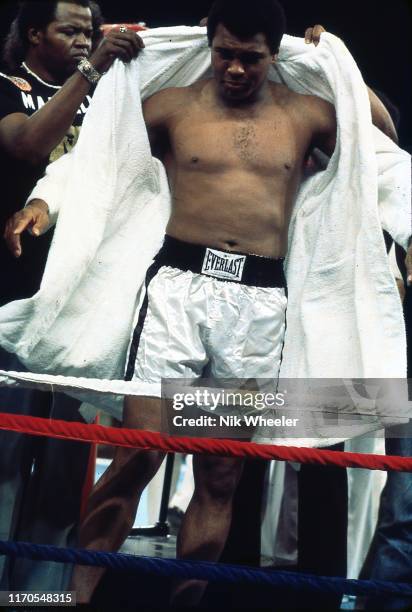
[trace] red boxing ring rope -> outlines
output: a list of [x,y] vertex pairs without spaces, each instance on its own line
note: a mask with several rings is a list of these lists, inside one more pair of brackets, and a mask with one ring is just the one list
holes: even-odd
[[374,470],[389,470],[405,472],[412,472],[412,457],[391,456],[324,450],[300,447],[278,446],[222,439],[180,437],[140,430],[110,427],[19,415],[0,413],[0,429],[40,436],[50,436],[55,438],[97,443],[150,450],[161,450],[165,452],[198,453],[235,457],[245,457],[269,460],[275,460],[369,469]]

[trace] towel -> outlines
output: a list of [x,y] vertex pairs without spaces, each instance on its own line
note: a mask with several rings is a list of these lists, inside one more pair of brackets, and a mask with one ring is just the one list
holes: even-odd
[[[210,74],[210,54],[204,28],[174,27],[142,31],[146,47],[138,59],[127,64],[118,61],[100,81],[84,123],[80,139],[72,152],[51,165],[31,196],[45,198],[58,222],[40,290],[33,298],[11,303],[0,309],[0,345],[17,355],[29,370],[45,374],[49,383],[56,382],[54,375],[96,379],[90,387],[108,390],[108,380],[122,380],[139,289],[146,271],[161,244],[170,211],[170,195],[165,171],[161,162],[152,156],[142,114],[141,101],[165,87],[188,85]],[[278,60],[269,77],[302,94],[314,94],[335,104],[338,128],[336,149],[326,169],[301,183],[289,229],[289,252],[285,263],[289,297],[286,334],[281,374],[284,378],[332,377],[337,378],[401,378],[406,376],[406,344],[402,312],[394,278],[389,267],[382,235],[382,226],[404,247],[411,232],[410,206],[411,192],[410,158],[372,125],[367,90],[358,68],[342,40],[325,32],[317,48],[301,39],[284,35]],[[116,393],[88,394],[87,399],[119,410],[121,404]],[[4,373],[3,384],[16,384],[21,376]]]

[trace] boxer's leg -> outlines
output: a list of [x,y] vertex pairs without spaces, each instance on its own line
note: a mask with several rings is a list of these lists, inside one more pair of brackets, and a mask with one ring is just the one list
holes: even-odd
[[[133,525],[141,494],[146,486],[157,472],[164,458],[164,453],[159,451],[150,451],[117,447],[114,460],[93,489],[89,501],[86,516],[80,528],[79,547],[96,550],[115,551],[123,544]],[[151,431],[160,431],[160,399],[128,397],[125,401],[123,427]],[[73,575],[71,589],[77,592],[78,603],[88,602],[92,595],[105,570],[103,568],[76,566]]]
[[[201,290],[191,297],[190,302],[200,301],[192,316],[191,311],[187,306],[188,297],[194,275],[168,265],[167,252],[162,249],[147,273],[145,287],[139,298],[126,373],[126,380],[134,380],[150,385],[154,396],[159,393],[162,378],[197,378],[207,360],[204,349],[197,332],[197,317],[202,315],[203,296]],[[164,458],[163,452],[118,448],[111,466],[96,485],[90,498],[87,514],[81,528],[79,546],[92,549],[110,551],[119,549],[131,530],[142,491],[157,472]],[[160,399],[128,397],[125,402],[123,421],[124,427],[158,432],[162,430],[160,407]],[[77,567],[73,575],[73,590],[77,590],[79,602],[88,602],[104,571],[99,568],[89,568]]]
[[[243,468],[243,459],[201,455],[196,455],[193,459],[193,466],[195,485],[195,490],[184,517],[177,541],[177,558],[214,561],[219,559],[224,547],[230,527],[232,514],[232,502]],[[173,604],[194,605],[199,602],[208,582],[197,580],[190,580],[179,584],[175,587],[172,598]]]

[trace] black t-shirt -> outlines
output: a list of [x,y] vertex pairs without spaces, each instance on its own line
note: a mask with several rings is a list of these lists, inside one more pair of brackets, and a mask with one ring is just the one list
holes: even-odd
[[[15,159],[0,149],[1,188],[0,195],[0,305],[16,299],[30,297],[38,290],[43,272],[52,236],[51,230],[39,238],[34,238],[26,232],[22,237],[23,253],[17,261],[6,247],[3,237],[5,223],[12,214],[22,208],[36,183],[43,174],[47,165],[72,149],[77,141],[82,122],[91,98],[87,96],[78,111],[72,125],[62,141],[43,162],[35,166]],[[30,116],[45,104],[60,88],[46,83],[28,73],[23,67],[11,77],[0,72],[0,120],[13,113],[23,113]]]

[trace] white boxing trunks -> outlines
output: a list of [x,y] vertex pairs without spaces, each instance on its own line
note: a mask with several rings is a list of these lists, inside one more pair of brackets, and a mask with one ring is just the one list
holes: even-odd
[[161,378],[200,378],[206,365],[210,375],[215,378],[259,378],[276,379],[279,371],[285,330],[286,298],[286,282],[283,270],[283,260],[224,251],[184,242],[166,235],[164,243],[147,273],[135,319],[135,328],[131,342],[125,379],[139,381],[153,387],[153,395],[159,396]]

